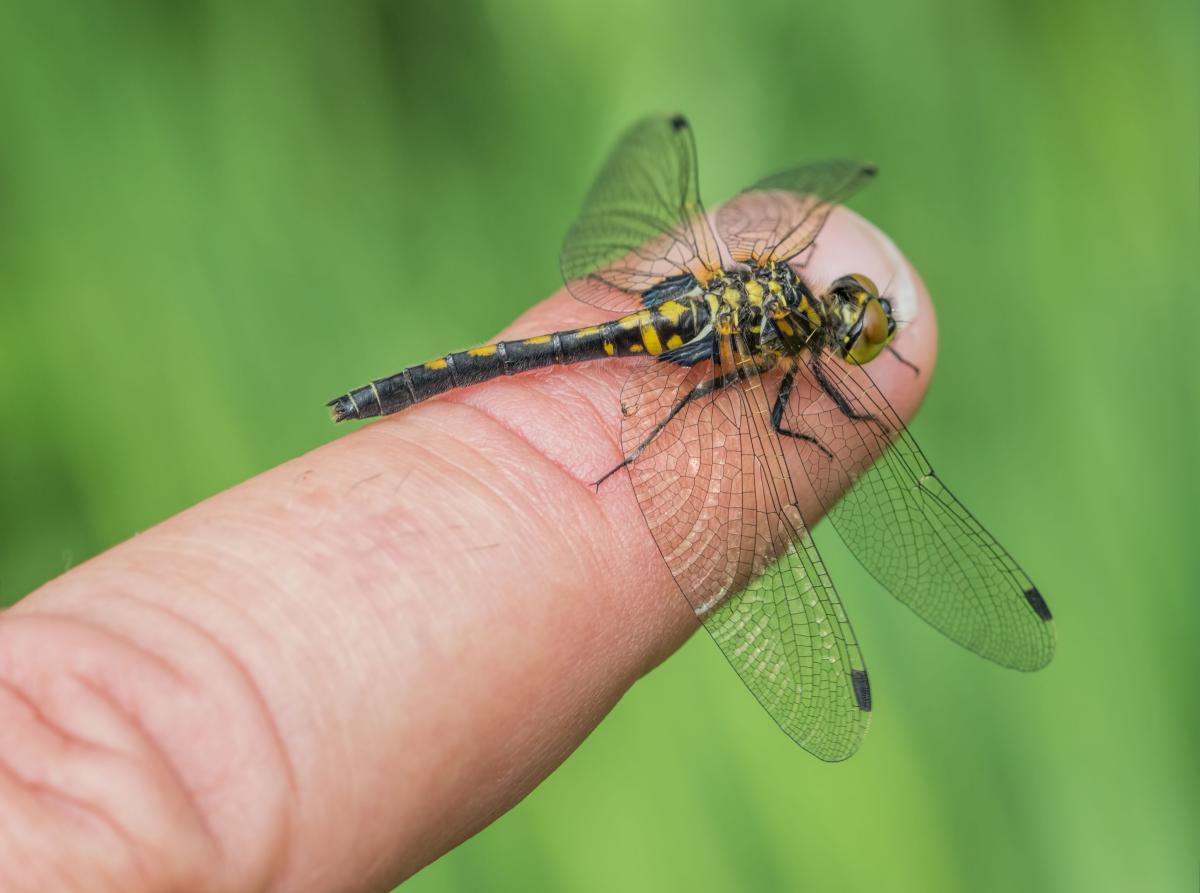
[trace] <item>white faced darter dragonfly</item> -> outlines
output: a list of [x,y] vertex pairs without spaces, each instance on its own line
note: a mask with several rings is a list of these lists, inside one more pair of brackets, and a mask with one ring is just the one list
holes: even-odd
[[621,391],[623,461],[597,482],[627,471],[649,529],[680,590],[745,684],[787,735],[822,760],[842,760],[857,750],[870,720],[871,691],[860,647],[814,541],[802,506],[818,506],[862,565],[901,602],[954,641],[1003,666],[1032,671],[1049,663],[1055,648],[1054,625],[1046,600],[1009,554],[946,488],[865,368],[880,352],[893,350],[898,327],[891,302],[866,275],[850,272],[821,287],[805,278],[805,263],[832,209],[875,175],[873,166],[836,160],[789,169],[757,182],[709,217],[700,202],[694,139],[686,118],[644,118],[622,136],[599,175],[564,243],[560,265],[572,296],[620,316],[606,323],[454,352],[355,389],[329,402],[335,421],[389,415],[449,390],[548,366],[612,358],[638,358]]

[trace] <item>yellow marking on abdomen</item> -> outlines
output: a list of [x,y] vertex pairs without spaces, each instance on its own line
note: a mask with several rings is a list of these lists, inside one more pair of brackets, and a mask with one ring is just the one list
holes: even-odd
[[643,325],[640,330],[642,341],[648,353],[652,355],[659,355],[662,351],[662,345],[657,332],[653,325]]
[[639,353],[643,350],[643,346],[640,344],[634,343],[629,346],[630,353]]
[[536,345],[549,343],[551,340],[551,335],[541,335],[525,339],[523,343],[530,345]]
[[603,343],[603,347],[605,351],[608,356],[615,356],[615,344],[609,340],[605,340]]
[[497,349],[496,345],[487,345],[474,348],[467,351],[468,355],[478,357],[490,356],[496,353]]
[[670,349],[676,349],[682,346],[684,340],[677,334],[676,334],[669,337],[665,345]]
[[762,303],[763,297],[763,288],[761,283],[752,280],[745,283],[745,287],[748,300],[753,304],[757,305]]
[[433,370],[439,370],[447,368],[447,361],[443,358],[439,359],[433,360],[424,363],[425,368]]

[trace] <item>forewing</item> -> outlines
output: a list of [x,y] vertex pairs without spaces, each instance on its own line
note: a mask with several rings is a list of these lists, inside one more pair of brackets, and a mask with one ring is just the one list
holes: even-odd
[[660,116],[643,119],[624,134],[609,157],[586,198],[582,212],[567,234],[561,256],[562,274],[571,294],[582,301],[617,313],[640,307],[641,293],[665,279],[687,273],[703,280],[710,269],[719,266],[719,253],[699,196],[695,144],[690,126],[684,118]]
[[[1032,671],[1050,662],[1056,645],[1050,610],[1034,585],[1009,554],[946,487],[865,369],[823,356],[819,361],[821,373],[845,398],[853,415],[872,415],[875,420],[851,421],[819,387],[811,370],[801,366],[806,380],[798,385],[783,414],[783,428],[816,437],[824,450],[801,440],[789,440],[786,449],[798,454],[792,461],[805,468],[817,499],[842,539],[868,571],[901,602],[957,643],[1003,666]],[[869,470],[857,475],[855,470],[871,463]]]
[[[847,617],[801,516],[790,474],[770,422],[764,387],[733,338],[725,340],[718,359],[687,367],[657,361],[632,373],[622,394],[622,440],[627,456],[641,451],[629,469],[635,493],[655,540],[682,593],[747,686],[783,730],[800,745],[824,760],[841,760],[855,752],[869,723],[870,691],[864,663]],[[702,391],[713,380],[724,383],[707,394]],[[689,400],[699,387],[703,395]]]
[[834,207],[847,199],[874,175],[876,168],[862,162],[846,160],[832,160],[789,169],[759,181],[721,207],[717,212],[715,221],[717,233],[728,247],[734,260],[746,262],[791,259],[812,245]]

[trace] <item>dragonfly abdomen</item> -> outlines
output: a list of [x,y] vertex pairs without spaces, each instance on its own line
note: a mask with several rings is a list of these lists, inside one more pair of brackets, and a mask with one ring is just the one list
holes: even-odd
[[450,390],[538,368],[604,358],[645,354],[656,355],[681,345],[700,328],[696,308],[690,303],[667,302],[662,305],[594,326],[562,331],[520,340],[503,341],[449,354],[377,380],[332,400],[327,404],[335,421],[362,419],[391,414]]
[[[583,355],[585,346],[572,343],[566,331],[517,341],[504,341],[446,355],[405,369],[393,375],[373,381],[329,402],[334,420],[359,419],[391,414],[450,390],[480,383],[501,376],[557,364],[591,358]],[[599,355],[604,355],[601,345]]]

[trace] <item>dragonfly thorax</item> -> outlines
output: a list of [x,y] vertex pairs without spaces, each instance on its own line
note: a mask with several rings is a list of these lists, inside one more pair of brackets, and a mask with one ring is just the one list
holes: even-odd
[[897,329],[890,299],[881,296],[873,281],[864,274],[848,274],[839,278],[817,296],[786,262],[763,261],[737,264],[717,271],[704,285],[702,292],[716,334],[741,334],[754,350],[795,355],[804,350],[831,351],[850,364],[861,365],[873,360],[894,339]]
[[835,330],[837,317],[827,313],[822,303],[787,263],[776,261],[754,261],[732,265],[719,271],[704,284],[703,298],[708,307],[714,332],[719,335],[737,333],[745,337],[751,350],[794,355],[806,349],[823,346]]

